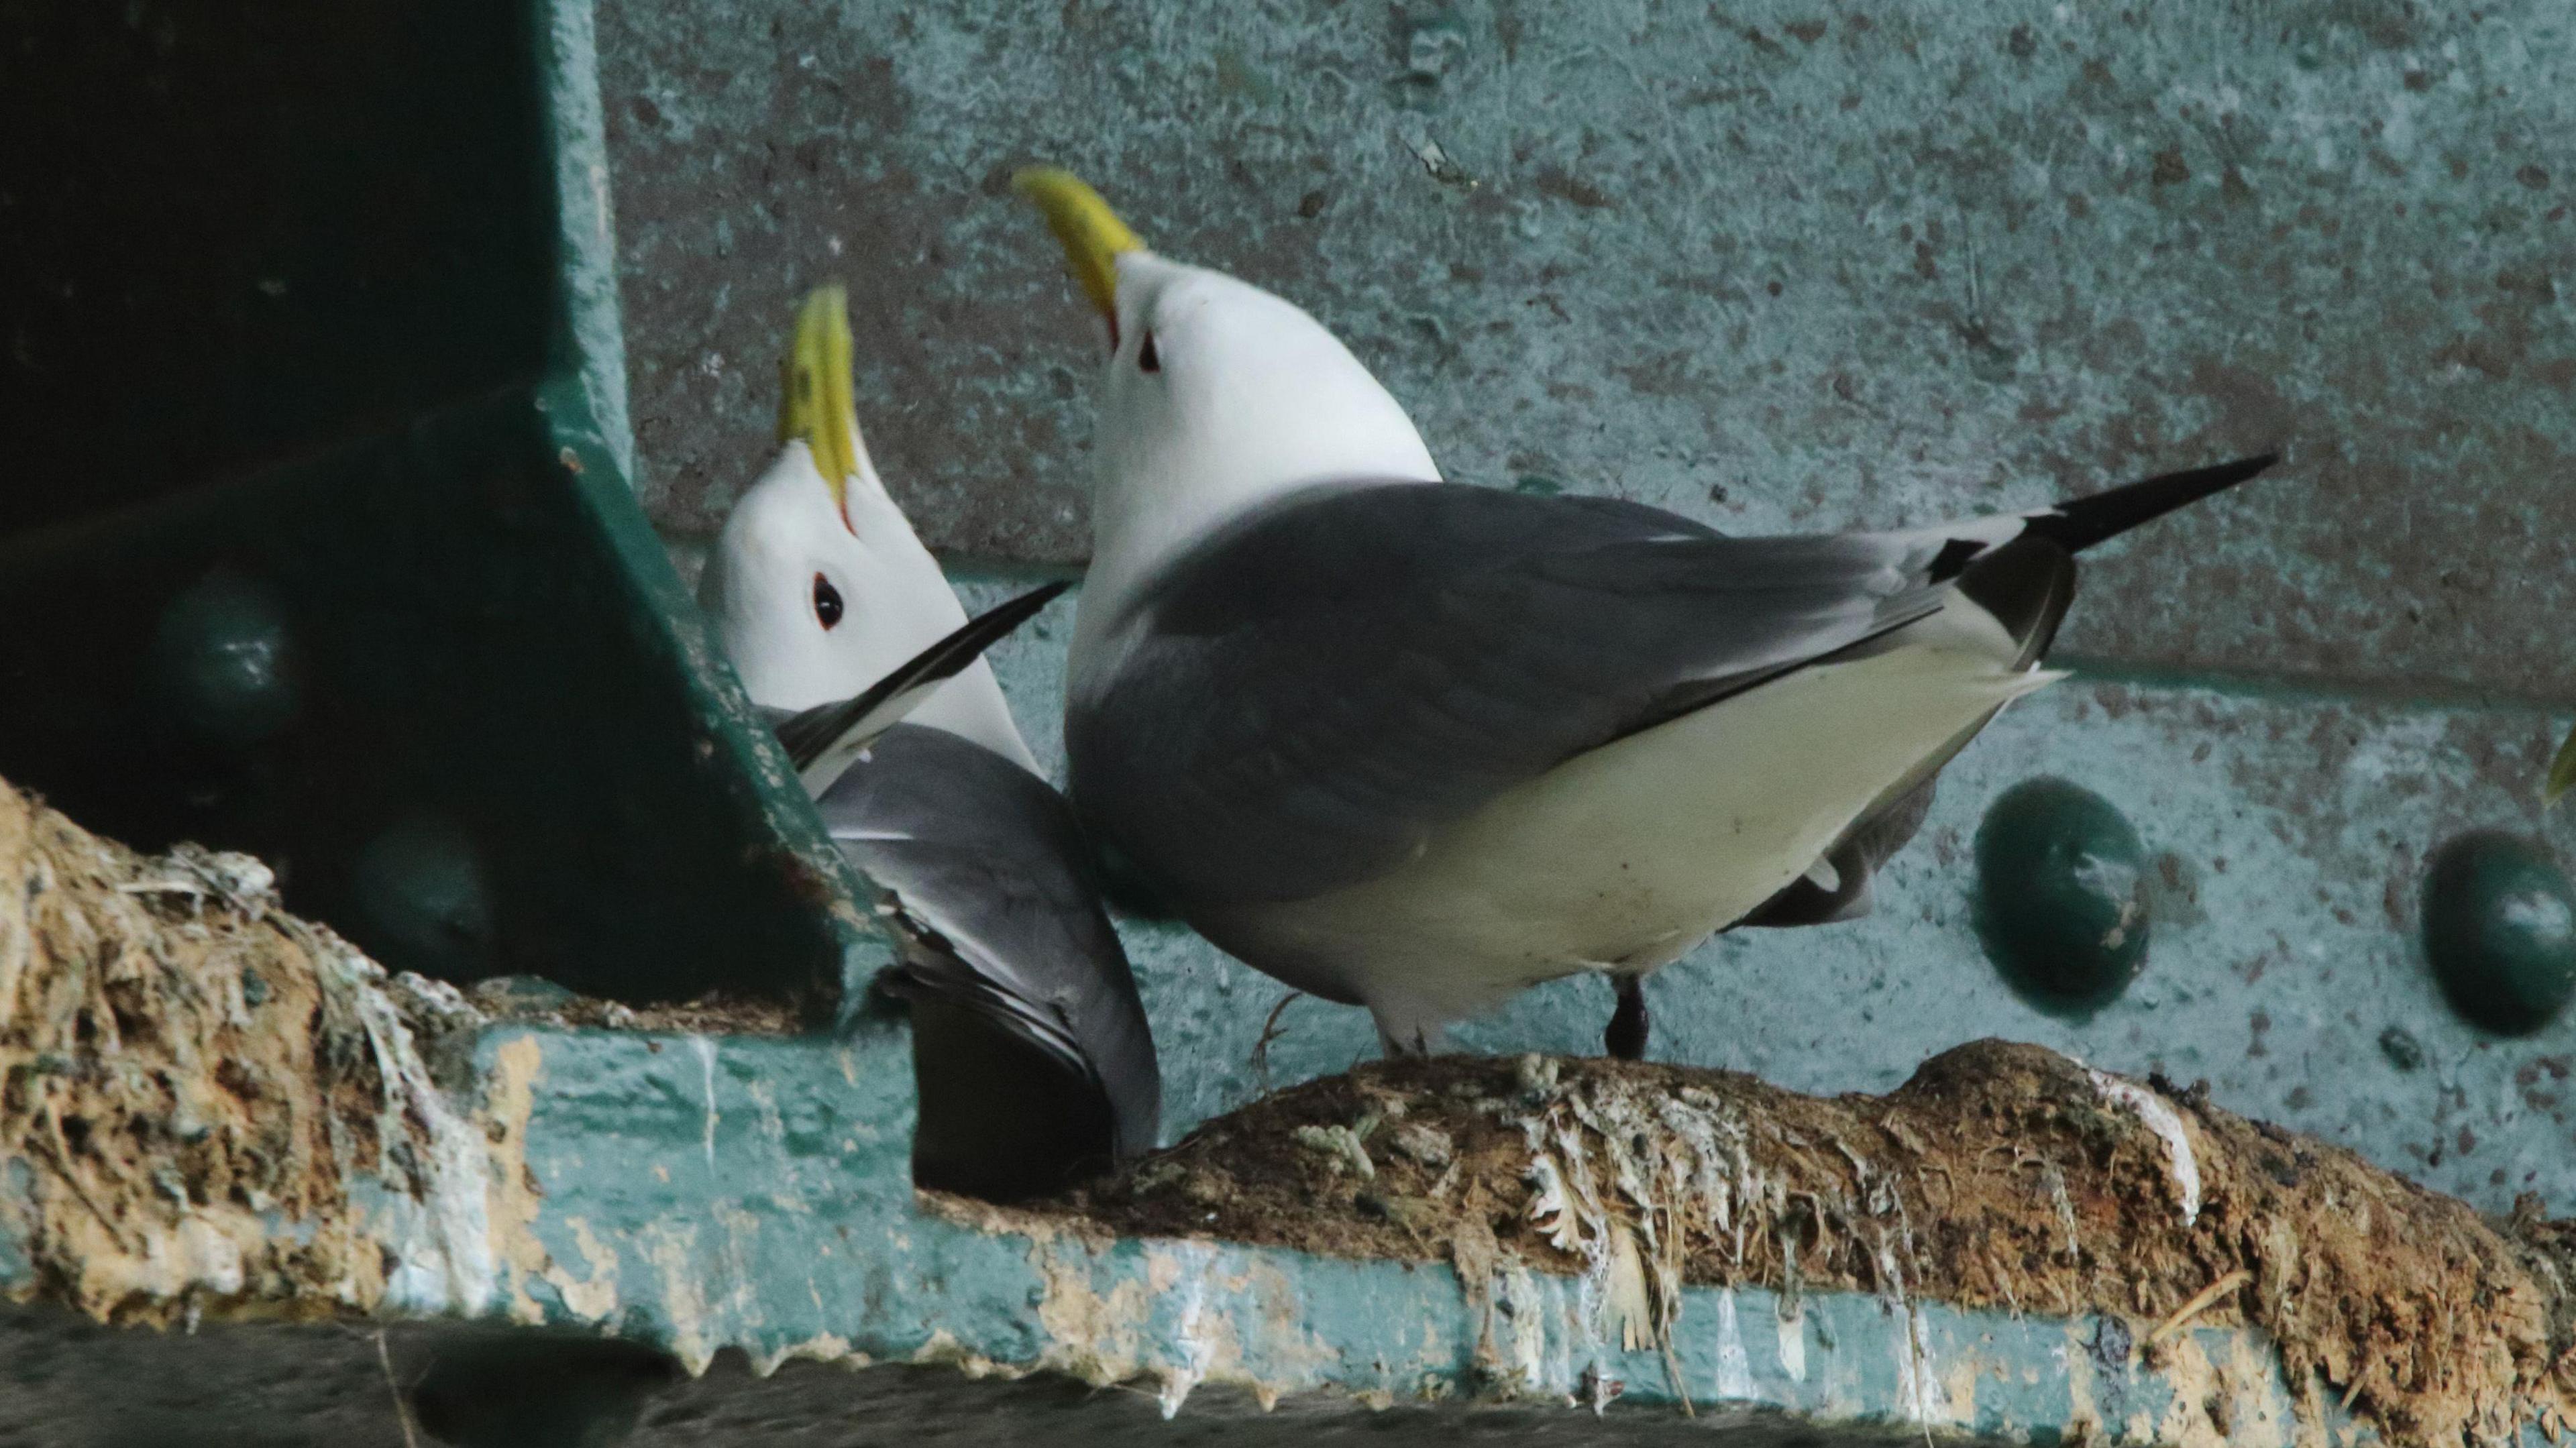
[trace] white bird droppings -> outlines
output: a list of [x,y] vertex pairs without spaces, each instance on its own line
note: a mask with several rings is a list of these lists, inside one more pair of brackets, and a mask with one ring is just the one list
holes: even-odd
[[2140,1085],[2097,1070],[2087,1070],[2093,1086],[2107,1100],[2130,1110],[2165,1143],[2169,1158],[2169,1171],[2175,1189],[2184,1227],[2195,1226],[2201,1205],[2201,1179],[2186,1127],[2176,1109],[2162,1095]]

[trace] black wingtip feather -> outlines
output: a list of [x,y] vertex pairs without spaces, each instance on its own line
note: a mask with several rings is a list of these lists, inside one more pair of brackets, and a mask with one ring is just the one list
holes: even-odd
[[2014,667],[2027,668],[2045,655],[2075,595],[2076,569],[2070,552],[2050,537],[2025,534],[1982,555],[1960,573],[1957,588],[1966,599],[1994,617],[2022,646]]
[[2072,554],[2262,474],[2280,460],[2279,452],[2270,452],[2213,466],[2160,475],[2059,504],[2029,520],[2027,531],[2048,538]]
[[1018,596],[979,615],[929,647],[858,696],[842,702],[815,706],[775,726],[775,731],[796,769],[803,771],[836,742],[842,734],[894,695],[929,682],[943,681],[961,672],[995,644],[1072,586],[1070,581],[1056,581]]

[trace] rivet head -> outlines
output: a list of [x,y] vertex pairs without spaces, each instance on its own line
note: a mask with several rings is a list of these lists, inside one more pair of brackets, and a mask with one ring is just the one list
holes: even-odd
[[2144,967],[2150,935],[2148,857],[2141,839],[2119,810],[2101,796],[2063,779],[2044,777],[2023,782],[2002,794],[1989,809],[1973,843],[1976,869],[1974,922],[1984,948],[2008,983],[2035,1006],[2060,1015],[2088,1016],[2118,997]]
[[273,738],[293,723],[300,703],[285,607],[268,586],[227,569],[219,569],[172,598],[156,624],[150,664],[152,683],[163,707],[184,731],[222,745],[245,747]]
[[367,930],[360,942],[399,968],[450,980],[472,980],[487,974],[495,926],[481,853],[463,829],[442,815],[422,811],[399,821],[364,845],[354,863],[356,895]]
[[2421,898],[2421,934],[2428,963],[2454,1009],[2471,1022],[2502,1035],[2527,1035],[2549,1025],[2576,995],[2576,892],[2550,853],[2537,843],[2498,831],[2477,831],[2455,837],[2436,849],[2429,862]]

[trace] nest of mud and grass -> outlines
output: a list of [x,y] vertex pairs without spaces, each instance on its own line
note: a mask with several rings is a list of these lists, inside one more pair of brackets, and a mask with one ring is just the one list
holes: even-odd
[[449,1047],[494,1018],[696,1033],[788,1032],[796,1023],[787,1008],[725,999],[637,1010],[548,988],[460,992],[442,983],[387,973],[329,930],[279,909],[271,872],[255,858],[184,845],[155,857],[100,838],[0,780],[0,1168],[13,1178],[0,1197],[0,1226],[28,1255],[39,1293],[103,1320],[165,1323],[250,1304],[296,1316],[374,1309],[387,1296],[391,1265],[368,1221],[370,1206],[400,1197],[422,1222],[425,1260],[406,1269],[438,1275],[444,1235],[473,1235],[483,1143],[440,1089],[461,1084]]
[[[383,1254],[351,1206],[351,1187],[363,1179],[426,1195],[443,1107],[405,1021],[463,1009],[450,993],[396,984],[334,934],[277,909],[270,871],[253,858],[186,847],[148,857],[96,836],[0,782],[0,1150],[18,1177],[5,1205],[43,1293],[101,1319],[171,1322],[212,1303],[262,1300],[303,1315],[372,1305],[385,1291]],[[307,1224],[300,1232],[271,1231],[275,1219]]]
[[[1225,1237],[1332,1254],[1455,1262],[1470,1298],[1488,1304],[1503,1265],[1594,1275],[1631,1342],[1667,1341],[1686,1282],[1862,1292],[2014,1311],[2111,1314],[2142,1325],[2148,1353],[2182,1324],[2252,1323],[2274,1338],[2295,1383],[2328,1382],[2400,1443],[2445,1445],[2576,1422],[2576,1223],[2547,1221],[2535,1201],[2494,1222],[2334,1148],[2217,1110],[2201,1093],[2102,1074],[2036,1048],[1983,1042],[1937,1057],[1888,1097],[1806,1098],[1733,1073],[1588,1060],[1447,1058],[1374,1064],[1259,1101],[1059,1205],[1122,1234]],[[448,986],[386,974],[330,932],[277,909],[270,875],[256,860],[187,847],[148,857],[103,840],[0,782],[0,1225],[33,1266],[36,1292],[105,1320],[169,1322],[210,1306],[312,1314],[379,1307],[393,1269],[366,1219],[384,1203],[412,1203],[430,1271],[444,1240],[479,1222],[481,1130],[451,1107],[433,1072],[451,1042],[495,1016],[650,1029],[782,1029],[782,1014],[723,1001],[644,1012],[505,988],[472,1002]]]
[[2323,1381],[2403,1444],[2503,1441],[2517,1424],[2576,1425],[2576,1222],[2545,1222],[2535,1199],[2501,1222],[2372,1166],[2348,1151],[2222,1111],[2198,1091],[2098,1073],[2041,1048],[1986,1040],[1937,1056],[1888,1096],[1802,1097],[1738,1073],[1604,1060],[1443,1058],[1383,1062],[1284,1091],[1205,1125],[1177,1146],[1059,1204],[1120,1234],[1217,1237],[1345,1256],[1452,1260],[1471,1300],[1486,1299],[1499,1262],[1599,1277],[1630,1347],[1666,1340],[1685,1284],[1757,1285],[1787,1293],[1840,1289],[2017,1312],[2111,1315],[2135,1324],[2150,1361],[2183,1325],[2254,1324],[2272,1337],[2294,1384]]

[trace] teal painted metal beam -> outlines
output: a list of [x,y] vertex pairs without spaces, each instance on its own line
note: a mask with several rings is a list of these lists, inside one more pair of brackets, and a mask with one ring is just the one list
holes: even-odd
[[356,1216],[398,1266],[378,1312],[385,1320],[598,1332],[671,1353],[693,1374],[737,1351],[760,1378],[793,1361],[849,1366],[938,1365],[983,1377],[1039,1373],[1142,1390],[1171,1418],[1204,1389],[1227,1401],[1367,1415],[1387,1408],[1517,1403],[1534,1411],[1585,1413],[1618,1404],[1594,1441],[1623,1441],[1684,1413],[1770,1410],[1827,1431],[1897,1428],[2015,1442],[2292,1444],[2357,1431],[2339,1411],[2284,1381],[2268,1343],[2252,1329],[2189,1329],[2147,1363],[2130,1326],[2114,1320],[1984,1312],[1864,1294],[1689,1288],[1669,1345],[1622,1347],[1597,1285],[1508,1265],[1492,1279],[1489,1317],[1448,1264],[1341,1260],[1205,1241],[1110,1239],[1080,1224],[949,1201],[924,1207],[902,1182],[908,1103],[896,1033],[882,1027],[838,1042],[627,1034],[497,1025],[478,1032],[452,1132],[465,1147],[434,1168],[456,1174],[418,1204],[362,1193]]
[[[1112,1235],[1097,1221],[915,1195],[904,1167],[914,1111],[902,1024],[869,1014],[836,1035],[758,1036],[583,1028],[486,1016],[448,986],[384,973],[329,935],[279,913],[263,876],[237,859],[120,857],[11,793],[0,802],[0,941],[19,962],[7,1030],[27,1059],[15,1078],[79,1130],[17,1139],[0,1190],[0,1293],[111,1318],[223,1325],[237,1348],[293,1360],[291,1331],[260,1349],[257,1322],[324,1316],[395,1330],[440,1391],[385,1363],[386,1390],[428,1410],[481,1396],[475,1374],[574,1374],[572,1340],[614,1339],[648,1355],[598,1364],[604,1414],[642,1401],[655,1353],[692,1372],[735,1354],[761,1377],[786,1364],[941,1367],[971,1378],[1039,1374],[1143,1392],[1174,1415],[1204,1388],[1259,1406],[1353,1415],[1405,1405],[1445,1418],[1512,1401],[1538,1415],[1622,1405],[1605,1434],[1656,1433],[1688,1408],[1763,1409],[1836,1433],[1905,1427],[2026,1441],[2302,1442],[2352,1426],[2320,1385],[2290,1381],[2259,1332],[2189,1326],[2186,1306],[2160,1349],[2127,1320],[1959,1310],[1890,1283],[1879,1295],[1689,1287],[1649,1311],[1620,1273],[1607,1217],[1593,1222],[1589,1271],[1559,1276],[1492,1246],[1439,1260],[1346,1259],[1214,1240]],[[2479,1227],[2480,1261],[2430,1256],[2519,1304],[2474,1340],[2513,1358],[2458,1399],[2484,1413],[2517,1410],[2548,1350],[2546,1288]],[[2205,1229],[2191,1127],[2157,1118],[2135,1089],[2061,1069],[2078,1120],[2099,1092],[2138,1115],[2128,1134]],[[83,1002],[120,1001],[115,1070],[82,1067]],[[103,1374],[141,1350],[111,1331],[62,1354],[65,1372]],[[1587,1192],[1512,1198],[1508,1170],[1493,1184],[1511,1210],[1588,1220]],[[1580,1150],[1559,1133],[1559,1181],[1581,1182]],[[1934,1232],[1940,1211],[1925,1200],[1914,1222]]]

